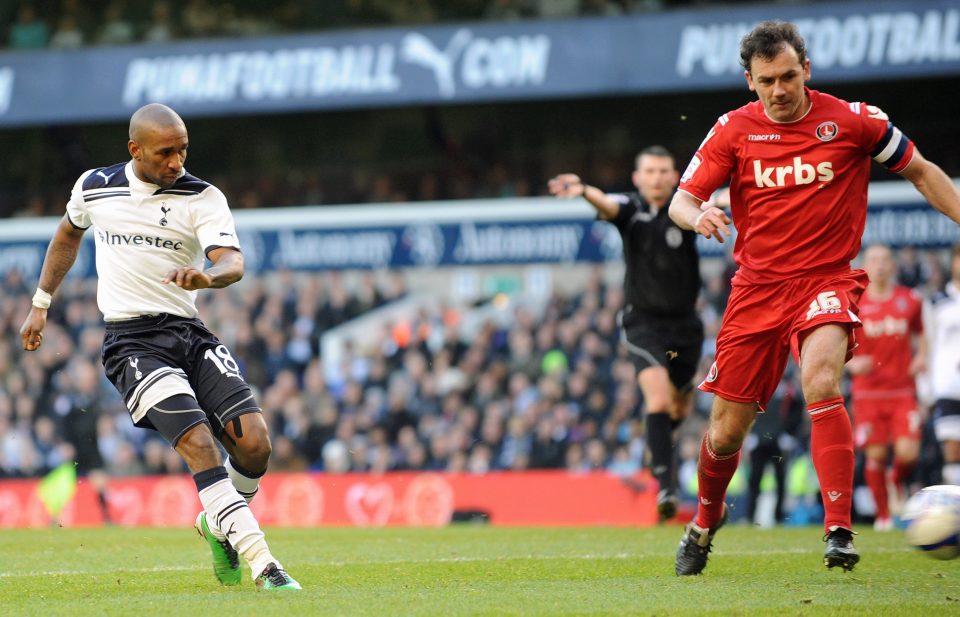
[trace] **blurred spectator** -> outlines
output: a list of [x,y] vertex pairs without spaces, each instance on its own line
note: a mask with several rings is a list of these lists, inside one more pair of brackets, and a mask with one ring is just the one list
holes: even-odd
[[126,15],[126,3],[122,0],[114,0],[108,4],[104,14],[104,19],[97,36],[97,42],[101,45],[120,45],[129,44],[134,41],[134,28],[132,23]]
[[[390,327],[371,344],[352,340],[337,365],[321,355],[319,340],[325,331],[391,301],[410,296],[406,272],[274,272],[245,278],[241,284],[220,292],[220,300],[200,302],[201,317],[234,348],[245,376],[263,392],[260,401],[275,436],[271,469],[312,469],[332,473],[426,469],[481,473],[493,470],[562,469],[576,473],[600,471],[631,477],[640,467],[646,452],[632,367],[618,341],[614,317],[624,296],[597,270],[577,294],[553,293],[541,307],[517,306],[502,323],[490,320],[473,330],[468,307],[451,307],[439,303],[411,316],[405,336],[390,337]],[[32,292],[15,270],[4,275],[4,293],[0,300],[0,378],[0,476],[37,476],[63,460],[75,460],[86,469],[105,469],[115,475],[186,473],[178,454],[157,438],[133,430],[119,399],[103,378],[98,356],[102,327],[95,300],[95,285],[71,278],[58,291],[57,311],[52,311],[42,355],[26,355],[8,341],[16,340],[15,325]],[[758,419],[751,456],[758,472],[782,455],[788,463],[794,451],[784,449],[783,430],[795,436],[796,452],[802,452],[805,436],[777,406],[777,398]],[[680,480],[685,488],[695,475],[699,430],[710,401],[700,394],[693,423],[682,430]],[[717,309],[703,313],[707,328],[715,332],[723,293],[713,292]],[[705,290],[722,290],[722,282],[706,276]],[[921,252],[916,261],[924,264],[938,261]]]
[[488,2],[483,14],[484,18],[491,20],[504,21],[515,21],[528,16],[530,11],[528,4],[525,0],[492,0]]
[[33,5],[29,2],[23,2],[17,12],[16,20],[9,28],[9,43],[11,48],[24,50],[42,48],[46,46],[49,38],[49,28],[45,21],[39,18]]
[[85,42],[84,35],[78,24],[75,16],[71,14],[64,14],[57,23],[57,27],[53,35],[50,40],[49,46],[54,49],[75,49],[83,46]]
[[180,17],[184,28],[185,34],[190,37],[206,37],[213,36],[217,32],[219,25],[219,16],[215,7],[210,4],[207,0],[188,0],[186,7],[182,9]]
[[143,42],[148,43],[164,43],[172,41],[176,38],[176,28],[172,16],[171,4],[166,0],[159,0],[152,3],[150,11],[150,18],[143,33],[142,38]]
[[902,285],[913,288],[919,287],[925,283],[926,277],[924,273],[915,248],[911,246],[905,246],[898,251],[897,258],[898,267],[897,280]]
[[619,16],[625,14],[624,6],[617,0],[582,0],[581,5],[581,14],[588,16]]
[[538,17],[546,19],[553,19],[571,17],[578,15],[580,8],[580,0],[535,0],[536,13]]

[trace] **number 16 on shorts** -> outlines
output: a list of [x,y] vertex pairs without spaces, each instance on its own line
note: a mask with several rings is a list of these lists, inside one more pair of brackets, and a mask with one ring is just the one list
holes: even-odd
[[818,294],[816,298],[810,304],[806,317],[807,321],[821,315],[828,314],[836,314],[842,312],[842,304],[835,291],[825,291]]

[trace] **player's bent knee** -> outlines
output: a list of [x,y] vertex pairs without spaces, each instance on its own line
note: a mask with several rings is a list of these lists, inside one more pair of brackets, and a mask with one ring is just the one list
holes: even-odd
[[717,427],[711,427],[709,434],[710,444],[713,450],[719,454],[725,454],[734,452],[741,448],[746,435],[746,431],[730,430],[729,428]]
[[237,452],[239,463],[252,471],[259,471],[266,468],[267,464],[272,453],[272,445],[268,435],[264,432],[260,438],[256,439],[247,439],[243,440],[242,444],[238,443]]
[[837,397],[841,395],[839,377],[832,367],[824,367],[810,372],[811,374],[803,376],[802,387],[804,395],[807,401],[814,402],[821,401]]

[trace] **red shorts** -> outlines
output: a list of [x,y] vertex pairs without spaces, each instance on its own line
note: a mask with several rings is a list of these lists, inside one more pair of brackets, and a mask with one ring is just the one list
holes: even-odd
[[888,445],[903,437],[919,441],[921,424],[917,401],[914,395],[862,398],[855,395],[853,400],[852,409],[855,425],[855,445],[859,448],[871,445]]
[[734,285],[717,339],[716,360],[699,388],[733,402],[756,403],[763,409],[779,384],[790,353],[797,361],[802,340],[812,329],[828,323],[848,324],[849,334],[847,360],[851,357],[854,346],[854,329],[861,326],[858,316],[860,298],[868,282],[868,277],[862,269],[835,274],[802,277],[771,284]]

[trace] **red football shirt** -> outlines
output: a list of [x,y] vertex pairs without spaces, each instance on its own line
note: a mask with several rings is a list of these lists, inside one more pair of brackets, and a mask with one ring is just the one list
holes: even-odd
[[870,356],[873,360],[871,373],[854,377],[852,381],[854,397],[901,391],[911,393],[915,391],[915,379],[908,372],[913,356],[912,336],[923,332],[922,315],[922,300],[914,290],[901,286],[895,286],[888,297],[880,299],[871,297],[869,287],[862,297],[859,312],[863,327],[857,334],[858,347],[854,351],[854,356]]
[[785,124],[771,120],[758,100],[720,117],[694,156],[681,179],[680,189],[704,201],[730,178],[731,211],[737,234],[733,257],[740,267],[734,280],[743,283],[768,283],[815,273],[829,273],[844,270],[859,251],[865,224],[870,161],[871,157],[897,173],[908,165],[915,151],[912,142],[897,129],[880,109],[863,103],[849,103],[821,92],[805,89],[812,106],[802,118]]

